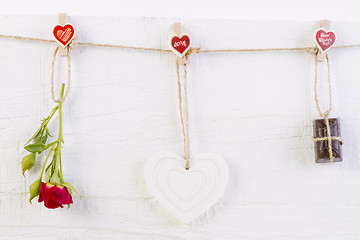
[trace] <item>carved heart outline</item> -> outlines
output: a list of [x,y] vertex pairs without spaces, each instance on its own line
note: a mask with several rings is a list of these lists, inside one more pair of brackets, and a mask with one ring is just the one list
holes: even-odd
[[[201,215],[213,205],[214,205],[224,192],[228,183],[229,171],[226,163],[224,159],[218,155],[213,153],[203,153],[191,159],[189,171],[185,169],[185,159],[176,153],[166,151],[157,153],[150,157],[146,163],[145,172],[145,180],[150,191],[158,202],[174,216],[184,223],[188,223]],[[193,184],[180,181],[186,177],[193,177],[193,180],[198,179],[199,182]],[[176,175],[182,175],[182,178],[176,178]],[[194,193],[194,188],[197,188]]]

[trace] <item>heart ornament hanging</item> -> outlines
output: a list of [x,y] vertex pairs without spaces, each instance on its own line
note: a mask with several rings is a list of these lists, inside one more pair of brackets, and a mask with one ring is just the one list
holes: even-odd
[[189,50],[191,46],[191,39],[189,35],[184,33],[179,35],[173,34],[169,37],[169,46],[172,51],[180,58],[182,58]]
[[172,152],[159,152],[149,158],[145,168],[145,178],[150,191],[158,202],[172,214],[182,222],[188,223],[198,217],[211,207],[222,195],[227,185],[228,181],[229,171],[226,163],[222,157],[212,153],[204,153],[199,155],[191,160],[191,164],[188,170],[185,169],[185,159],[177,154]]
[[54,26],[53,30],[53,34],[57,42],[58,42],[61,47],[65,48],[71,41],[74,38],[75,34],[75,30],[73,26],[71,24],[67,23],[63,25],[61,25],[59,24]]
[[324,29],[321,28],[317,30],[315,34],[315,40],[319,50],[323,53],[330,49],[335,43],[336,39],[336,35],[335,32],[331,31],[327,31]]

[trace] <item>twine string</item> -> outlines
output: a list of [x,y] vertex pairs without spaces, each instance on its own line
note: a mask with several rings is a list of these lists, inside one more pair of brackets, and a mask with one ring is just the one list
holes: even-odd
[[326,54],[327,71],[328,77],[327,79],[328,83],[329,102],[329,106],[327,110],[324,112],[322,112],[319,103],[317,91],[318,73],[318,58],[316,53],[315,55],[315,80],[314,85],[315,101],[317,110],[320,116],[324,118],[327,118],[331,111],[332,107],[332,100],[331,87],[331,83],[330,78],[331,80],[330,71],[330,66],[328,54]]
[[328,77],[328,87],[329,101],[329,105],[328,109],[324,112],[322,112],[319,103],[317,91],[318,73],[318,61],[317,54],[315,54],[315,72],[314,91],[314,95],[316,107],[319,114],[324,120],[326,127],[326,131],[327,137],[315,138],[312,139],[316,142],[321,141],[327,141],[329,155],[330,163],[334,163],[334,154],[332,148],[332,141],[335,140],[339,141],[341,145],[343,142],[341,138],[342,137],[336,137],[331,135],[331,130],[330,125],[329,118],[328,118],[332,108],[332,100],[331,87],[330,66],[328,54],[326,54],[327,71]]
[[[68,46],[66,47],[67,55],[67,69],[68,67],[67,76],[67,80],[66,89],[64,94],[63,97],[55,98],[54,87],[54,77],[55,63],[58,51],[59,51],[59,46],[57,46],[53,54],[52,62],[51,67],[51,92],[52,98],[55,103],[62,102],[64,102],[69,92],[71,81],[71,63],[70,48],[72,48]],[[74,46],[75,43],[71,43],[72,45],[70,46]]]
[[[177,82],[178,88],[178,99],[179,107],[180,119],[182,130],[183,140],[184,150],[184,154],[186,163],[185,165],[185,169],[188,170],[190,166],[190,158],[189,139],[189,117],[188,104],[187,83],[187,69],[186,62],[183,66],[184,73],[184,77],[183,84],[184,94],[182,94],[182,88],[180,76],[180,65],[177,58],[176,65]],[[183,96],[184,98],[184,113],[183,110]]]
[[[208,49],[202,50],[199,48],[191,48],[189,52],[194,53],[221,53],[242,52],[257,52],[280,51],[304,51],[308,52],[312,54],[317,52],[317,47],[295,47],[293,48],[267,48],[245,49]],[[124,49],[145,51],[166,52],[170,53],[172,51],[168,49],[154,48],[141,47],[129,46],[114,44],[109,44],[86,42],[78,42],[75,44],[82,46],[100,47]],[[45,39],[32,37],[28,37],[15,35],[10,35],[0,34],[0,38],[20,40],[31,41],[43,42],[48,43],[55,43],[55,40]],[[353,45],[333,46],[332,49],[349,48],[355,48],[360,47],[360,44],[351,44]]]

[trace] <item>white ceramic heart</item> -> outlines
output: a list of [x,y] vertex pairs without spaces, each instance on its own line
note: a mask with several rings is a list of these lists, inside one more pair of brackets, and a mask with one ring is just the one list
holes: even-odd
[[211,153],[203,153],[194,158],[191,158],[189,171],[185,169],[185,162],[184,158],[173,152],[159,152],[150,157],[145,168],[145,178],[150,191],[158,202],[177,218],[183,222],[188,223],[198,217],[211,207],[222,195],[226,187],[228,181],[229,171],[226,163],[223,158],[218,155]]

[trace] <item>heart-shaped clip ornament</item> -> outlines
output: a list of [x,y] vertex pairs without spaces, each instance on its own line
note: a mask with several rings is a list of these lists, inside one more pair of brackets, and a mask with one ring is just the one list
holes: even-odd
[[201,215],[217,202],[224,192],[228,182],[229,174],[228,166],[223,158],[218,155],[211,153],[204,153],[199,155],[191,160],[191,164],[188,170],[185,169],[185,159],[181,156],[172,152],[159,152],[149,158],[145,168],[145,179],[149,189],[153,196],[161,205],[182,222],[188,223]]
[[175,34],[172,34],[169,38],[169,46],[172,51],[180,58],[184,57],[185,55],[189,50],[191,46],[191,39],[189,35],[185,33],[183,33],[179,35]]
[[319,50],[323,53],[330,49],[335,43],[336,41],[336,36],[335,32],[331,31],[326,31],[325,29],[321,28],[319,28],[315,33],[315,41]]
[[54,37],[61,47],[65,48],[71,41],[74,38],[75,34],[75,30],[73,26],[69,23],[65,23],[67,24],[61,25],[62,24],[55,25],[53,29],[53,33]]

